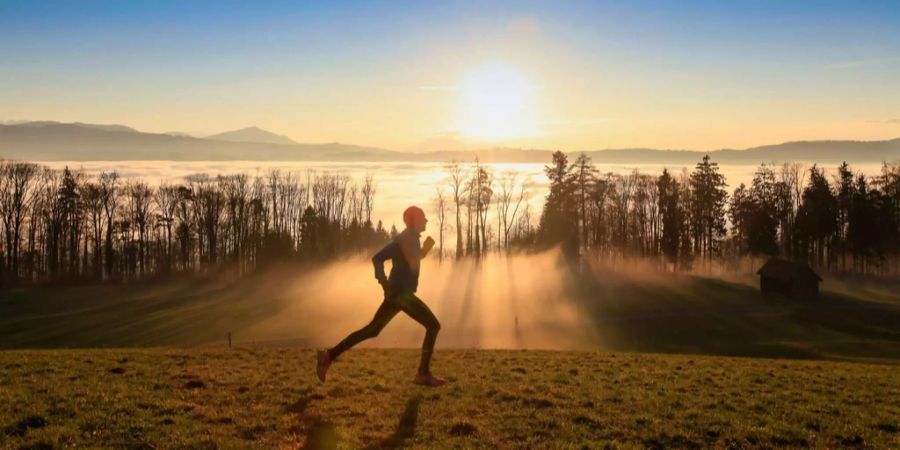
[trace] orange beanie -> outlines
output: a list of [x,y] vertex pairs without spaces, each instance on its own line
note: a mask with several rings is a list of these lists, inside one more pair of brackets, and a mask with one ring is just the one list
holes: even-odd
[[424,220],[425,215],[423,210],[416,206],[410,206],[404,211],[403,216],[403,220],[407,227],[412,227],[415,220]]

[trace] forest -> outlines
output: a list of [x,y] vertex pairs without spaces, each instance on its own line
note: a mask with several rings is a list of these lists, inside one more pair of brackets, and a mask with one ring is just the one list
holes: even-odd
[[[900,164],[884,163],[880,174],[856,173],[844,162],[830,178],[822,167],[791,163],[759,166],[749,186],[741,184],[730,192],[717,164],[705,155],[692,170],[646,174],[635,170],[628,174],[600,173],[584,153],[571,162],[564,152],[555,152],[545,170],[550,186],[540,213],[533,212],[527,199],[534,193],[529,181],[516,172],[497,172],[477,161],[447,163],[445,181],[434,187],[433,202],[425,206],[431,217],[429,232],[438,238],[437,257],[478,258],[488,252],[538,251],[559,245],[566,258],[610,262],[634,258],[652,261],[662,271],[689,271],[712,263],[738,270],[744,257],[780,256],[806,262],[823,272],[896,276],[900,229]],[[3,160],[0,164],[0,272],[3,285],[116,282],[225,270],[243,274],[283,260],[315,263],[381,246],[398,231],[372,222],[377,184],[371,175],[355,180],[339,173],[298,173],[273,169],[265,174],[191,175],[178,182],[163,181],[155,185],[107,171],[93,176],[71,169],[55,170],[34,163]]]
[[104,172],[93,178],[66,168],[60,171],[25,162],[4,162],[0,168],[0,211],[3,231],[2,266],[4,283],[129,281],[181,273],[199,273],[226,268],[241,274],[270,263],[294,258],[316,260],[385,242],[390,237],[380,224],[373,228],[371,220],[376,188],[371,176],[357,183],[343,175],[309,175],[303,180],[296,174],[272,170],[264,176],[251,177],[245,174],[209,176],[204,174],[190,175],[180,184],[164,182],[154,186],[140,180],[123,180],[116,172]]
[[825,170],[814,164],[806,170],[800,163],[758,166],[749,187],[742,183],[729,194],[726,181],[717,164],[705,155],[692,171],[673,173],[665,169],[657,177],[633,171],[630,175],[598,174],[588,157],[581,155],[571,165],[566,154],[557,151],[546,171],[551,184],[535,238],[538,244],[561,243],[566,254],[610,259],[639,256],[659,261],[661,269],[690,270],[694,265],[717,262],[733,267],[748,256],[761,257],[779,256],[808,263],[813,267],[829,273],[852,273],[882,275],[896,274],[900,227],[900,164],[882,163],[881,173],[872,176],[856,172],[844,161],[830,180]]

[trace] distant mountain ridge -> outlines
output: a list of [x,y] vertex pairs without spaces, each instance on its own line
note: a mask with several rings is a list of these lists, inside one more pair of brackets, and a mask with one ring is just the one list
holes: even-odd
[[[289,143],[276,139],[272,142],[236,141],[194,137],[169,133],[144,133],[122,125],[102,125],[41,121],[0,124],[0,158],[39,161],[62,160],[86,161],[91,160],[169,160],[188,161],[192,160],[325,161],[369,161],[426,162],[471,161],[477,157],[484,162],[519,162],[548,163],[552,150],[500,148],[466,151],[399,152],[377,147],[332,143],[311,144]],[[585,151],[597,164],[669,164],[692,165],[708,153],[716,162],[736,164],[757,164],[764,162],[805,161],[836,163],[845,160],[852,162],[875,162],[900,160],[900,138],[881,141],[801,141],[755,147],[743,150],[727,149],[710,151],[668,150],[637,148]],[[255,127],[218,134],[241,139],[269,139],[273,136],[289,139]],[[582,152],[567,152],[574,155]]]
[[288,145],[297,143],[286,136],[273,133],[255,126],[252,126],[237,130],[215,134],[207,137],[207,139],[235,142],[247,142],[262,143],[281,144]]
[[202,160],[309,160],[358,161],[373,157],[377,160],[395,160],[394,152],[379,148],[334,143],[322,144],[283,144],[223,141],[162,133],[146,133],[133,130],[127,127],[100,128],[81,124],[50,122],[42,123],[30,122],[16,125],[0,125],[0,158],[37,161],[71,160],[76,161],[101,160],[119,161],[130,160],[172,160],[179,161]]
[[[75,122],[70,124],[72,125],[108,131],[118,131],[139,132],[131,127],[115,124],[106,125],[104,124],[92,124],[79,122]],[[62,122],[52,121],[8,121],[6,122],[0,122],[0,125],[25,126],[28,127],[41,127],[64,124]]]

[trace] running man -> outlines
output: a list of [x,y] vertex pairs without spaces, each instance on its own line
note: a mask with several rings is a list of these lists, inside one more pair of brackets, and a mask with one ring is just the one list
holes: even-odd
[[[384,299],[370,323],[351,334],[332,349],[317,351],[317,375],[321,382],[325,381],[327,371],[332,362],[343,353],[364,340],[376,337],[398,312],[402,311],[424,326],[426,330],[418,373],[414,379],[414,383],[429,386],[440,386],[446,383],[444,379],[433,376],[430,371],[430,363],[437,335],[440,329],[440,323],[425,303],[415,295],[417,289],[420,265],[420,260],[425,257],[434,245],[434,239],[427,237],[423,248],[420,242],[420,235],[425,229],[428,221],[422,209],[415,206],[411,206],[403,212],[403,218],[406,228],[372,258],[374,266],[375,277],[384,290]],[[393,262],[389,277],[385,277],[384,262],[389,259]]]

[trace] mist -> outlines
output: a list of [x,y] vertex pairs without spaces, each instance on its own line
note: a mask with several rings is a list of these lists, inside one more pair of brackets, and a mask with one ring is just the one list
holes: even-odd
[[[558,250],[535,254],[507,256],[491,254],[479,260],[468,258],[459,260],[430,258],[423,261],[417,295],[430,307],[442,324],[437,348],[544,348],[555,349],[579,347],[595,342],[589,321],[579,314],[577,303],[567,296],[565,269]],[[240,339],[301,339],[313,345],[333,345],[349,333],[367,324],[383,299],[381,288],[375,280],[372,265],[368,258],[360,256],[332,263],[310,273],[295,275],[279,298],[282,307],[279,312],[245,330]],[[421,345],[425,329],[401,312],[376,338],[361,345],[373,347],[416,347]]]
[[[94,177],[103,172],[115,171],[125,179],[140,179],[156,185],[161,182],[182,183],[188,175],[204,173],[213,175],[243,173],[250,175],[264,175],[274,169],[295,173],[302,180],[307,173],[324,174],[345,174],[356,180],[369,175],[373,176],[377,191],[377,198],[372,220],[381,220],[386,228],[395,225],[402,228],[402,211],[411,204],[419,205],[431,214],[436,188],[446,188],[446,164],[426,162],[315,162],[293,161],[39,161],[42,165],[59,170],[68,167]],[[529,192],[526,200],[532,211],[541,211],[550,184],[544,173],[544,163],[482,163],[497,175],[507,172],[517,173]],[[677,174],[684,169],[691,169],[693,165],[679,164],[622,164],[596,163],[599,173],[629,174],[634,171],[657,176],[665,167]],[[750,164],[725,164],[719,165],[726,178],[726,187],[729,191],[742,183],[749,185],[758,166]],[[869,174],[878,174],[882,168],[880,163],[854,163],[854,169]],[[834,177],[836,165],[825,165],[828,178]],[[805,162],[808,167],[813,162]]]

